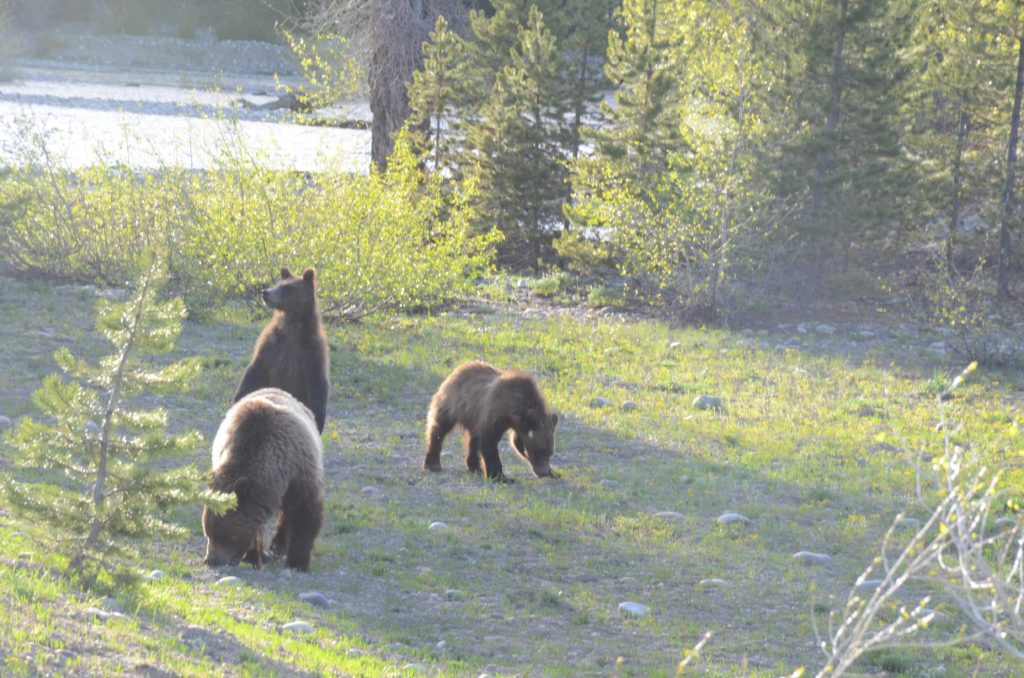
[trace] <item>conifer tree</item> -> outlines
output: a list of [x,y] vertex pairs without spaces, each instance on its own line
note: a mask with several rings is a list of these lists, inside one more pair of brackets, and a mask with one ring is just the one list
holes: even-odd
[[424,43],[423,52],[424,63],[421,69],[415,72],[409,86],[410,128],[414,130],[423,130],[415,141],[426,149],[434,171],[452,170],[451,159],[454,145],[460,137],[460,118],[456,113],[460,102],[459,95],[460,81],[465,64],[466,48],[464,40],[450,29],[448,22],[443,16],[439,16],[428,41]]
[[[165,409],[133,409],[135,395],[181,391],[200,371],[196,360],[181,360],[158,367],[150,357],[172,351],[186,311],[180,299],[158,302],[164,278],[154,266],[138,280],[133,296],[126,303],[98,302],[96,327],[114,346],[115,352],[94,365],[74,357],[65,347],[54,358],[69,380],[55,374],[47,377],[32,399],[44,418],[24,418],[6,439],[11,463],[23,480],[8,475],[0,479],[3,494],[14,513],[43,528],[33,532],[44,546],[69,557],[68,571],[78,573],[94,566],[109,566],[108,558],[133,552],[125,538],[181,536],[188,531],[165,518],[170,507],[201,501],[205,474],[192,464],[168,466],[167,461],[196,451],[203,441],[195,431],[171,435],[166,432],[168,418]],[[213,506],[226,507],[225,496],[211,497]]]
[[[480,216],[503,231],[506,237],[499,249],[499,259],[505,263],[536,267],[544,257],[551,230],[560,220],[562,206],[568,196],[565,161],[567,130],[565,119],[566,68],[554,35],[546,26],[540,10],[533,6],[528,11],[526,22],[516,28],[516,42],[508,54],[509,62],[496,72],[495,81],[474,120],[467,124],[466,142],[459,165],[477,182]],[[500,31],[491,25],[481,29],[479,15],[473,15],[474,28],[497,41]],[[496,15],[499,25],[505,27],[515,13],[503,7]]]

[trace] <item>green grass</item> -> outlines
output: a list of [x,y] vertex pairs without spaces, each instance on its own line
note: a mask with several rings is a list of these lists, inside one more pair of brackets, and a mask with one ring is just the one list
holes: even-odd
[[[913,493],[921,454],[942,449],[935,399],[943,377],[962,366],[929,361],[903,342],[853,346],[834,337],[776,350],[786,337],[755,338],[722,331],[679,329],[660,322],[584,317],[568,312],[540,318],[499,311],[379,319],[329,328],[333,390],[325,432],[328,514],[309,575],[282,576],[279,567],[214,573],[201,566],[202,540],[198,509],[183,518],[193,531],[187,544],[140,544],[145,560],[128,565],[139,572],[164,569],[164,580],[107,585],[128,619],[85,623],[80,613],[103,596],[52,574],[60,563],[40,552],[19,566],[17,555],[32,551],[31,528],[0,511],[0,598],[10,612],[0,622],[1,673],[86,673],[152,666],[184,675],[326,673],[399,676],[407,663],[421,664],[432,675],[673,676],[678,662],[708,629],[716,635],[695,666],[709,675],[775,675],[820,664],[811,619],[813,583],[820,601],[846,594],[898,510],[924,514]],[[453,367],[471,357],[533,370],[560,418],[555,463],[560,480],[536,480],[505,446],[501,455],[513,485],[494,486],[464,472],[456,435],[449,439],[440,475],[421,472],[423,416],[431,393]],[[49,354],[61,344],[88,358],[93,350],[90,293],[5,281],[0,296],[0,412],[13,418],[30,412],[27,397],[53,365]],[[947,417],[965,424],[957,436],[974,444],[980,458],[1003,469],[1011,496],[1022,496],[1021,375],[978,371],[947,406]],[[186,325],[178,352],[206,357],[207,370],[191,394],[167,399],[173,421],[213,434],[246,362],[260,325],[226,312],[218,322]],[[901,670],[912,675],[1011,675],[1015,667],[1006,658],[970,646],[934,652],[902,651],[872,655],[861,663],[864,672]],[[817,569],[795,565],[790,556],[799,549],[830,553],[833,564]],[[724,398],[725,413],[694,410],[690,402],[701,393]],[[330,609],[313,608],[295,598],[303,590],[317,590],[335,601]],[[648,606],[648,618],[623,619],[616,606],[629,599]],[[287,636],[279,626],[294,619],[310,621],[317,629],[309,636]],[[719,526],[714,519],[728,509],[747,515],[750,525]],[[244,579],[237,589],[213,585],[225,573]],[[705,578],[725,578],[726,586],[701,586]],[[196,651],[195,637],[208,639],[212,649]],[[436,519],[450,525],[444,532],[426,529]],[[194,463],[210,463],[201,449]]]

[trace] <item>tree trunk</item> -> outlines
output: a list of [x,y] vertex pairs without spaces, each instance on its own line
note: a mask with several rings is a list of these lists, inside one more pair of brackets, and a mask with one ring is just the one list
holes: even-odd
[[951,216],[948,234],[945,245],[945,259],[948,273],[953,276],[956,272],[955,263],[955,241],[959,228],[962,206],[962,160],[968,132],[968,121],[966,109],[966,93],[962,91],[957,102],[957,138],[953,168],[953,190]]
[[1021,110],[1021,100],[1024,89],[1024,29],[1017,39],[1019,43],[1016,77],[1007,153],[1006,177],[1002,197],[1002,214],[999,239],[999,250],[997,276],[997,299],[1007,300],[1010,296],[1009,273],[1012,247],[1010,230],[1011,222],[1015,217],[1015,205],[1016,201],[1015,190],[1017,155]]

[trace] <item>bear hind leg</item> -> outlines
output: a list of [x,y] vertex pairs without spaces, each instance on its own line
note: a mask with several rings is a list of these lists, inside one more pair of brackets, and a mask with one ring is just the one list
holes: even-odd
[[427,447],[422,469],[430,471],[441,471],[441,464],[440,455],[445,438],[455,425],[454,421],[448,418],[438,411],[431,411],[429,418],[425,436]]
[[270,549],[273,554],[279,556],[286,554],[288,549],[289,537],[291,529],[287,514],[283,510],[279,512],[277,526],[272,540]]
[[283,518],[288,521],[290,529],[288,533],[286,557],[286,567],[308,573],[313,546],[322,526],[324,507],[324,495],[322,487],[303,485],[295,488],[295,492],[289,491],[283,507]]

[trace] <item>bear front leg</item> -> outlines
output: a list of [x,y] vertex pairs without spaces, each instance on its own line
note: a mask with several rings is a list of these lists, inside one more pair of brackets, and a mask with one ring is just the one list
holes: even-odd
[[242,398],[249,394],[266,386],[267,377],[263,365],[256,361],[252,361],[248,366],[237,388],[232,403],[237,402]]
[[426,452],[423,464],[423,470],[436,472],[442,470],[440,456],[445,438],[454,426],[455,422],[433,412],[428,418],[428,424],[425,434]]
[[465,463],[466,467],[470,472],[477,473],[481,472],[480,440],[477,436],[473,436],[468,430],[464,434],[463,439],[465,454]]
[[290,530],[290,525],[287,515],[284,511],[279,511],[278,520],[276,530],[271,542],[271,552],[278,556],[286,554],[288,549]]
[[245,562],[251,564],[254,570],[260,570],[263,562],[263,530],[261,527],[256,535],[254,547],[246,552],[242,559]]
[[293,494],[294,500],[283,507],[291,528],[287,546],[286,567],[308,573],[314,543],[322,526],[324,507],[324,495],[322,487],[305,486]]
[[480,455],[482,458],[484,474],[486,478],[497,482],[508,483],[514,482],[504,476],[502,466],[498,452],[498,442],[501,437],[487,436],[481,439],[480,444]]

